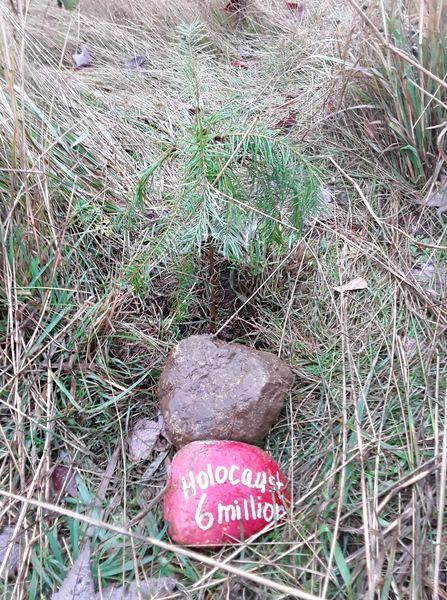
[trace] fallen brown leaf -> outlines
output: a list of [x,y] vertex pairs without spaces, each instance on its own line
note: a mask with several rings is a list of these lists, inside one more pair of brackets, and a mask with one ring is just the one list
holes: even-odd
[[335,217],[337,206],[334,200],[334,197],[329,189],[320,186],[319,193],[319,200],[320,200],[316,214],[317,217],[322,221],[326,221],[331,220]]
[[398,336],[397,341],[398,339],[398,344],[396,344],[396,350],[398,355],[399,346],[400,346],[404,354],[408,356],[414,355],[418,351],[424,351],[427,347],[426,343],[422,339],[422,341],[409,336]]
[[140,55],[142,56],[136,56],[129,60],[124,64],[124,68],[127,70],[137,70],[144,64],[146,60],[146,56]]
[[447,211],[447,189],[442,191],[435,191],[430,194],[428,198],[418,203],[428,207],[438,208],[437,213],[441,214]]
[[417,348],[417,343],[416,339],[409,337],[404,337],[402,340],[402,346],[405,353],[410,354],[414,352]]
[[325,204],[331,204],[333,201],[333,196],[330,190],[326,188],[322,187],[320,187],[319,194],[322,200]]
[[254,60],[236,59],[232,59],[231,61],[231,65],[235,67],[246,69],[248,69],[256,65],[256,61]]
[[426,263],[420,265],[416,265],[411,269],[411,273],[418,282],[422,283],[426,283],[430,281],[435,274],[436,270],[434,263],[428,260]]
[[74,471],[63,465],[58,465],[53,470],[51,474],[51,483],[55,494],[60,495],[58,494],[68,495],[74,498],[78,496],[78,489],[75,477]]
[[10,548],[9,552],[9,556],[7,560],[7,565],[6,572],[14,573],[17,569],[19,558],[19,547],[17,539],[13,539],[14,531],[14,526],[7,526],[0,532],[0,568],[8,552],[8,548]]
[[251,59],[254,57],[254,53],[252,49],[250,47],[244,46],[238,46],[237,51],[238,57],[241,59]]
[[91,65],[91,60],[89,50],[86,44],[80,43],[80,52],[73,54],[73,59],[77,68],[83,68],[87,67]]
[[441,296],[445,291],[447,287],[447,267],[443,264],[436,264],[432,261],[429,260],[423,264],[416,264],[410,271],[410,273],[417,282],[422,285],[427,293],[435,297]]
[[368,288],[367,283],[365,278],[358,276],[352,280],[347,283],[340,286],[335,286],[333,289],[338,292],[355,291]]
[[87,542],[80,552],[78,557],[70,569],[59,590],[52,595],[52,600],[90,600],[95,597],[93,580],[90,565],[90,546]]
[[277,129],[285,130],[287,131],[293,128],[296,124],[296,111],[289,111],[289,114],[284,118],[278,121],[274,126]]
[[247,6],[247,0],[229,0],[226,4],[224,8],[224,10],[231,13],[236,14],[242,15],[246,10]]
[[368,121],[365,125],[365,132],[368,138],[372,140],[378,139],[376,138],[378,137],[377,124],[381,122],[379,121]]
[[302,22],[304,18],[305,10],[305,6],[304,2],[286,2],[286,5],[289,10],[297,21]]
[[161,433],[163,425],[163,422],[158,419],[154,420],[143,418],[136,422],[129,436],[128,442],[130,458],[135,461],[144,460],[150,456]]
[[157,416],[157,422],[160,427],[160,435],[164,438],[171,444],[172,444],[172,442],[166,429],[164,417],[160,411]]

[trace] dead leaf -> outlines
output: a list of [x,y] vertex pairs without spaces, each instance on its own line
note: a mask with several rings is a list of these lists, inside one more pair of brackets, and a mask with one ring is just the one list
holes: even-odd
[[333,201],[333,196],[331,192],[327,188],[321,187],[319,188],[320,196],[322,200],[325,204],[331,204]]
[[233,14],[237,14],[241,15],[246,11],[247,5],[247,0],[229,0],[225,6],[224,10]]
[[173,444],[166,439],[159,438],[156,443],[153,449],[157,452],[163,452],[171,446]]
[[365,125],[365,132],[368,138],[372,140],[373,140],[377,139],[378,135],[377,125],[380,124],[380,121],[367,121]]
[[320,200],[316,214],[319,219],[323,221],[327,221],[332,219],[335,217],[337,206],[335,202],[334,203],[334,198],[330,190],[321,186],[319,190],[319,198]]
[[165,422],[164,418],[161,412],[159,412],[157,417],[159,426],[160,426],[160,435],[166,439],[171,445],[173,443],[172,442],[166,429]]
[[424,264],[420,265],[415,265],[410,271],[414,278],[421,283],[426,283],[430,281],[435,273],[435,266],[432,261],[428,261]]
[[93,580],[90,565],[90,557],[91,553],[89,544],[87,542],[80,552],[78,557],[74,563],[63,581],[59,591],[52,595],[52,600],[90,600],[95,597]]
[[296,111],[289,111],[289,114],[284,118],[278,121],[274,126],[277,129],[285,130],[287,131],[293,128],[296,124]]
[[395,354],[398,357],[402,355],[406,356],[409,359],[413,357],[418,353],[422,353],[426,351],[428,347],[427,343],[423,340],[414,338],[410,336],[404,335],[399,335],[396,337]]
[[160,599],[172,594],[176,586],[177,582],[173,577],[149,577],[148,579],[139,583],[133,582],[127,588],[114,586],[109,586],[102,591],[101,594],[98,593],[95,600],[141,600],[151,600]]
[[161,432],[163,424],[158,420],[151,420],[144,418],[136,422],[129,436],[128,442],[130,458],[135,461],[144,460],[148,458],[152,452]]
[[447,211],[447,189],[442,191],[435,191],[430,194],[427,199],[419,203],[425,206],[437,208],[437,213],[441,214]]
[[303,21],[305,13],[305,4],[302,2],[286,2],[286,5],[289,10],[297,21],[300,23]]
[[142,55],[140,56],[136,56],[129,60],[124,64],[124,68],[128,70],[138,70],[146,61],[146,57]]
[[91,60],[89,50],[86,44],[80,43],[80,52],[73,54],[73,59],[77,68],[83,68],[87,67],[91,65]]
[[238,57],[241,59],[251,59],[254,57],[254,53],[252,49],[246,46],[238,46],[237,51]]
[[[426,263],[414,266],[410,271],[410,273],[417,282],[422,285],[427,293],[435,297],[438,297],[445,293],[447,285],[447,267],[442,264],[436,264],[432,261],[427,261]],[[427,287],[429,283],[431,287]]]
[[55,494],[60,495],[58,494],[67,495],[76,498],[78,494],[78,489],[73,469],[69,469],[68,467],[61,465],[57,465],[53,470],[51,474],[51,483]]
[[256,65],[256,61],[254,60],[237,59],[233,59],[232,58],[231,63],[232,66],[244,69],[248,69]]
[[402,346],[403,349],[406,354],[410,354],[414,353],[417,349],[418,348],[418,344],[417,340],[411,337],[410,337],[404,336],[406,337],[401,338],[401,342]]
[[333,289],[338,292],[356,291],[357,290],[366,289],[368,286],[365,278],[360,276],[355,278],[349,282],[340,286],[335,286]]
[[426,344],[422,343],[418,343],[418,341],[414,338],[405,336],[400,338],[400,343],[401,341],[403,351],[407,354],[414,354],[418,348],[419,347],[424,348]]
[[19,547],[17,539],[13,539],[14,531],[14,526],[7,526],[1,531],[0,536],[0,568],[7,554],[9,548],[10,548],[7,566],[7,572],[14,573],[17,569],[19,561]]
[[169,452],[169,447],[167,447],[157,455],[147,467],[141,477],[137,483],[140,484],[146,483],[151,480],[153,476],[158,470],[161,465],[165,462],[165,468],[168,461],[167,456]]

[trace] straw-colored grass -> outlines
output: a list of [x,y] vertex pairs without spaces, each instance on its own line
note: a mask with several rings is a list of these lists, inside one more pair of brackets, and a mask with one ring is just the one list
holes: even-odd
[[[447,464],[445,331],[447,326],[445,216],[424,205],[405,170],[409,161],[388,161],[365,132],[366,113],[351,103],[351,78],[357,78],[370,18],[380,26],[380,14],[361,16],[347,3],[308,3],[301,24],[281,1],[249,3],[245,20],[223,11],[224,2],[90,2],[71,13],[38,0],[26,7],[16,2],[0,6],[0,177],[2,261],[0,307],[1,357],[0,418],[0,526],[13,525],[22,549],[17,572],[8,577],[6,559],[1,567],[0,597],[43,599],[59,588],[84,539],[90,539],[96,589],[157,575],[172,575],[178,582],[174,597],[205,598],[446,598],[446,594],[445,469]],[[201,102],[210,115],[237,97],[242,112],[270,129],[294,111],[296,120],[287,136],[288,142],[317,166],[332,201],[306,222],[302,238],[288,254],[270,253],[257,273],[217,256],[217,328],[220,337],[275,352],[294,368],[296,382],[280,419],[264,445],[288,474],[294,504],[284,524],[236,547],[193,553],[170,546],[160,504],[173,450],[160,448],[144,464],[129,461],[126,444],[128,432],[138,417],[157,415],[156,384],[169,349],[183,336],[208,330],[209,289],[206,264],[200,262],[193,268],[167,260],[155,269],[148,258],[169,198],[180,182],[175,167],[166,163],[140,207],[133,200],[142,173],[181,132],[191,107],[189,84],[180,59],[181,25],[199,19],[207,33],[206,67],[200,73]],[[52,471],[63,464],[76,475],[77,497],[62,497],[52,490]],[[73,70],[71,56],[80,42],[87,43],[93,60],[90,68]],[[360,276],[368,288],[341,294],[334,289]],[[147,56],[140,72],[125,71],[123,64],[135,55]],[[248,68],[238,67],[234,60],[249,60]]]

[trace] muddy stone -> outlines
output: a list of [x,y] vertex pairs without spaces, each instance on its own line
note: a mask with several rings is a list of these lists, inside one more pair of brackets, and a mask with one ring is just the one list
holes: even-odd
[[291,387],[293,376],[292,370],[273,354],[234,343],[227,343],[207,335],[197,335],[182,340],[170,353],[159,383],[158,394],[167,432],[176,447],[180,447],[197,440],[232,440],[255,444],[261,442],[277,419],[283,406],[285,396]]

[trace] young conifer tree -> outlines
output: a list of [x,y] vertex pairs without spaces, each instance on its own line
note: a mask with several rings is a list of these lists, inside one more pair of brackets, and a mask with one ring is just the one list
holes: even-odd
[[200,24],[194,23],[182,31],[186,75],[190,84],[193,108],[188,114],[188,121],[172,147],[168,148],[160,158],[144,170],[136,190],[136,202],[142,204],[147,190],[167,161],[173,163],[179,176],[179,183],[169,198],[165,198],[169,206],[169,213],[164,222],[156,251],[157,256],[165,256],[169,253],[179,256],[195,256],[199,261],[204,254],[209,264],[210,302],[210,329],[214,330],[216,318],[214,261],[216,253],[235,263],[241,263],[256,267],[261,267],[270,251],[283,252],[295,244],[300,237],[304,221],[312,212],[317,204],[319,187],[317,171],[280,132],[261,125],[259,116],[242,112],[237,102],[226,101],[222,110],[209,113],[200,96],[200,84],[197,65],[207,51],[205,34]]

